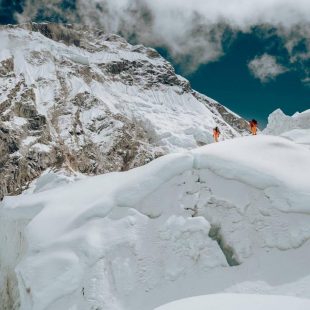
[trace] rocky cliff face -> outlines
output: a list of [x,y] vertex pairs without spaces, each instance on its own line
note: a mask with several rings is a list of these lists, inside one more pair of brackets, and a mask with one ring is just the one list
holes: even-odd
[[192,148],[212,141],[211,130],[214,125],[220,126],[224,137],[229,138],[242,134],[246,128],[246,122],[216,102],[192,90],[188,81],[175,74],[173,67],[154,50],[143,46],[132,46],[119,36],[79,26],[48,24],[26,24],[18,26],[5,26],[0,29],[0,176],[0,198],[8,194],[19,193],[46,168],[63,168],[88,174],[97,174],[112,171],[119,171],[142,165],[163,154],[179,150]]

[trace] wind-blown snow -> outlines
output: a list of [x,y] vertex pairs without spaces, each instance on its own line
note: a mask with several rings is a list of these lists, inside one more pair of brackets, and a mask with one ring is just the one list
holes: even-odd
[[[168,155],[158,159],[145,166],[122,173],[113,173],[84,179],[67,185],[39,192],[33,190],[21,196],[5,198],[1,205],[1,211],[10,227],[19,220],[26,223],[20,228],[27,241],[27,250],[21,254],[19,259],[10,262],[4,251],[0,254],[11,277],[16,264],[16,271],[19,287],[22,309],[47,310],[87,309],[98,308],[116,310],[150,310],[164,303],[183,297],[222,291],[229,288],[233,291],[234,284],[263,280],[275,286],[288,285],[310,274],[309,258],[310,220],[310,161],[309,150],[284,138],[262,136],[240,138],[211,145],[185,153]],[[15,243],[2,241],[4,245],[14,253]],[[310,297],[309,285],[301,294]],[[35,186],[40,186],[40,178]],[[297,264],[291,267],[292,260]],[[228,267],[232,264],[241,266]]]

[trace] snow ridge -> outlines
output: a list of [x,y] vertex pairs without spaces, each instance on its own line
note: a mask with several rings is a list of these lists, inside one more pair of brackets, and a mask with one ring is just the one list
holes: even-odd
[[[254,278],[271,280],[278,277],[285,283],[294,281],[298,271],[284,276],[283,271],[289,266],[292,256],[299,251],[309,251],[310,227],[309,223],[310,209],[310,178],[305,167],[310,167],[309,150],[283,138],[268,136],[257,136],[231,140],[183,153],[164,156],[144,166],[125,172],[89,177],[68,185],[4,199],[1,210],[13,224],[17,220],[31,220],[25,229],[28,248],[16,268],[21,301],[21,309],[90,309],[95,307],[119,310],[145,310],[184,296],[221,291],[234,284],[232,274],[238,273],[239,281],[245,281],[248,275],[245,271],[255,267]],[[233,256],[241,265],[230,269],[222,249],[209,235],[212,227],[217,227],[223,243],[233,249]],[[310,274],[308,263],[301,261],[302,274]],[[273,261],[275,257],[282,262],[276,268]],[[257,268],[258,256],[261,264],[259,272]],[[285,156],[277,156],[285,148]],[[16,267],[8,265],[8,271]],[[185,283],[191,283],[190,289]],[[223,282],[216,281],[219,277]]]

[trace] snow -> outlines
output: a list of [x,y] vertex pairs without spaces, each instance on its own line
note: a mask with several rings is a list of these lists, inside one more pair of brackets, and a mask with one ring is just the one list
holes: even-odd
[[38,138],[34,136],[27,136],[23,141],[23,143],[22,141],[23,145],[28,146],[34,144],[37,140]]
[[23,195],[27,195],[57,188],[65,185],[66,184],[72,183],[82,179],[86,177],[82,174],[78,173],[72,174],[70,174],[64,170],[60,170],[54,171],[50,169],[47,169],[47,170],[43,172],[39,178],[34,180],[29,186],[23,193]]
[[7,127],[12,128],[18,128],[23,126],[28,123],[27,122],[25,119],[26,118],[18,117],[14,117],[11,122],[3,122]]
[[[308,178],[306,174],[301,173],[302,167],[306,167],[310,163],[302,147],[293,144],[283,139],[276,137],[256,136],[229,140],[219,144],[214,144],[192,152],[197,154],[195,165],[197,169],[210,168],[223,175],[225,171],[227,178],[242,180],[245,184],[250,184],[265,188],[269,185],[281,182],[292,188],[296,186],[299,187],[306,186],[308,190],[310,188],[306,185]],[[290,165],[286,165],[289,158],[293,159]],[[234,165],[235,169],[229,169],[230,164]],[[209,156],[206,156],[202,150],[206,150]],[[242,168],[245,173],[239,174]],[[264,174],[256,175],[263,170]],[[274,160],[278,163],[275,165]]]
[[281,109],[278,109],[272,113],[268,118],[268,123],[266,128],[263,133],[270,134],[279,135],[292,130],[297,129],[310,129],[310,110],[307,110],[301,113],[296,113],[292,116],[289,116],[285,115]]
[[293,129],[293,130],[285,132],[286,133],[281,134],[281,136],[297,143],[300,144],[310,147],[310,129]]
[[283,113],[282,110],[278,109],[271,114],[268,119],[268,124],[264,132],[265,134],[274,135],[279,135],[285,138],[301,145],[309,149],[310,149],[310,110],[307,110],[301,113],[297,112],[292,116],[288,116]]
[[[101,176],[80,178],[73,182],[63,181],[50,172],[43,175],[29,191],[20,196],[5,198],[1,205],[1,214],[5,215],[6,227],[24,223],[17,229],[27,241],[27,250],[18,255],[21,259],[11,261],[4,250],[0,255],[0,261],[5,261],[7,273],[12,277],[15,269],[19,286],[22,310],[63,309],[89,309],[99,307],[116,310],[150,310],[170,301],[199,294],[207,294],[226,291],[255,292],[258,286],[264,294],[278,293],[304,297],[310,297],[309,280],[310,198],[309,149],[281,137],[259,135],[254,137],[245,137],[210,145],[191,151],[164,156],[144,166],[127,172],[106,174]],[[222,247],[209,236],[216,227],[222,241]],[[21,247],[5,242],[9,253],[14,253]],[[229,267],[233,258],[240,266]],[[25,243],[16,234],[16,242]]]
[[[310,298],[310,182],[309,129],[310,110],[288,117],[278,110],[271,115],[264,135],[239,138],[189,150],[212,141],[212,128],[217,124],[223,124],[222,139],[241,136],[232,127],[225,123],[215,108],[208,108],[190,92],[184,92],[180,87],[161,84],[151,88],[144,88],[138,84],[126,85],[120,81],[110,79],[100,70],[100,65],[123,60],[147,62],[160,72],[168,64],[161,58],[150,58],[123,41],[107,41],[102,37],[103,51],[91,52],[50,40],[40,34],[16,28],[0,32],[1,45],[0,59],[14,58],[15,77],[3,83],[2,101],[7,99],[12,87],[25,79],[26,86],[35,88],[35,103],[39,113],[46,115],[52,133],[70,148],[82,148],[89,140],[103,147],[113,142],[109,137],[110,132],[120,127],[122,123],[116,120],[114,126],[101,131],[98,119],[112,114],[121,115],[142,126],[153,144],[172,154],[160,158],[143,167],[120,173],[112,173],[95,177],[69,176],[63,171],[46,171],[20,196],[6,197],[0,205],[0,300],[8,310],[21,301],[21,310],[81,310],[96,309],[119,310],[151,310],[163,304],[181,298],[223,292],[278,294]],[[232,301],[251,310],[262,301],[264,310],[269,308],[268,302],[290,305],[290,309],[297,309],[298,300],[287,298],[224,295]],[[24,136],[23,147],[29,146],[41,152],[50,152],[50,145],[41,143],[32,136]],[[94,102],[82,108],[70,101],[83,92],[91,93]],[[86,67],[99,76],[87,83],[86,76],[76,73]],[[75,145],[70,132],[73,128],[86,131]],[[25,122],[22,118],[13,118],[6,126],[23,126]],[[72,115],[76,116],[79,111],[79,123],[74,128]],[[225,299],[219,294],[213,301],[220,302]],[[60,114],[56,125],[49,121]],[[207,302],[214,297],[200,297]],[[87,129],[94,126],[94,131]]]
[[13,119],[13,123],[18,126],[22,126],[26,124],[27,122],[25,118],[19,117],[14,117]]
[[186,310],[190,309],[195,310],[203,310],[207,309],[214,310],[270,310],[278,309],[285,310],[305,310],[310,308],[310,301],[301,299],[283,296],[266,296],[246,295],[220,294],[217,295],[201,296],[177,301],[155,309],[156,310]]
[[36,143],[32,145],[31,148],[31,149],[35,149],[41,153],[49,153],[51,150],[51,146],[44,144],[40,143]]
[[[217,125],[221,126],[222,138],[226,139],[241,135],[224,121],[218,111],[213,111],[194,96],[191,91],[186,92],[179,86],[172,86],[160,83],[155,87],[145,87],[149,78],[145,72],[141,72],[141,82],[130,85],[126,85],[123,80],[114,80],[114,76],[106,75],[101,66],[115,62],[135,61],[148,64],[149,68],[160,73],[165,72],[171,67],[162,57],[151,58],[147,56],[147,48],[142,48],[142,52],[133,51],[133,46],[118,38],[117,40],[107,41],[108,35],[97,42],[92,42],[96,47],[101,46],[102,50],[95,52],[51,40],[39,33],[17,28],[0,30],[1,47],[0,52],[0,59],[13,59],[15,75],[9,85],[17,84],[25,80],[25,84],[34,91],[36,108],[39,113],[46,116],[52,132],[56,132],[54,139],[59,137],[64,140],[63,143],[75,149],[86,145],[90,141],[98,144],[104,153],[108,141],[107,134],[103,129],[101,133],[93,132],[90,129],[98,116],[110,114],[115,115],[121,114],[133,122],[139,124],[147,133],[154,146],[161,148],[161,153],[176,152],[193,148],[213,141],[212,128]],[[76,114],[78,110],[85,138],[78,139],[78,143],[74,142],[71,135],[74,120],[72,116]],[[86,92],[93,99],[90,108],[78,108],[74,103],[75,97]],[[49,120],[56,112],[64,116],[58,120],[58,124],[53,123]],[[1,102],[7,99],[7,91],[5,86],[1,92]],[[181,82],[187,82],[184,78],[178,77]],[[204,99],[215,102],[211,99],[199,95]],[[91,73],[92,77],[87,76],[87,71]]]
[[[232,293],[239,293],[237,294],[243,293],[262,294],[285,295],[302,297],[310,299],[309,285],[310,281],[309,276],[305,276],[291,283],[274,286],[269,284],[264,281],[260,280],[254,281],[248,281],[237,284],[229,288],[225,291]],[[307,253],[303,254],[307,257]]]

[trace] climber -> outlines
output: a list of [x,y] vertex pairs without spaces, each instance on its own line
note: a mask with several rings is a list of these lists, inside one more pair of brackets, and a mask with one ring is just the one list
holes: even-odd
[[213,130],[213,132],[214,142],[218,142],[219,137],[220,135],[220,131],[218,127],[215,127]]
[[251,133],[253,134],[251,135],[257,135],[257,128],[258,122],[254,119],[252,119],[249,123]]

